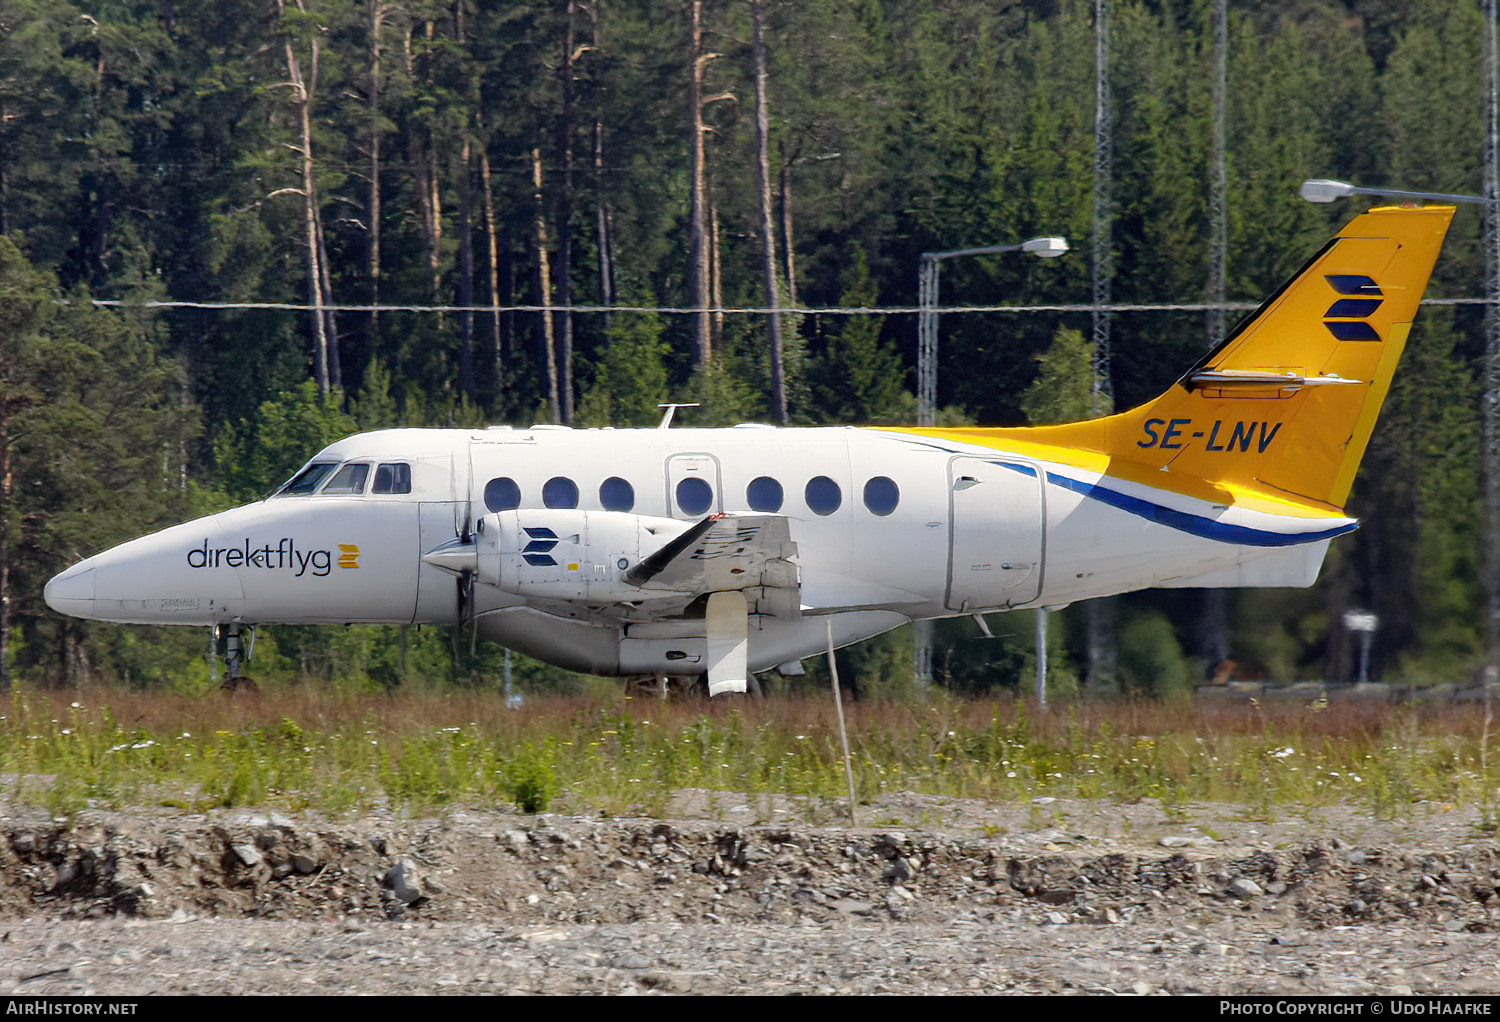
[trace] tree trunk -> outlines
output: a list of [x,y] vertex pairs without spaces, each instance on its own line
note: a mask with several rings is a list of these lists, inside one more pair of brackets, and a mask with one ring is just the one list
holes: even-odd
[[325,336],[328,352],[329,387],[337,390],[342,394],[344,390],[339,339],[329,265],[326,236],[321,219],[321,211],[315,211],[315,216],[319,280],[321,291],[320,302],[324,307]]
[[551,275],[548,249],[549,239],[546,225],[543,186],[543,167],[539,148],[534,148],[532,152],[535,217],[534,224],[539,300],[541,306],[542,338],[548,387],[549,412],[552,422],[559,422],[561,410],[552,307]]
[[474,346],[473,330],[474,314],[467,309],[474,304],[474,266],[472,236],[473,226],[472,193],[472,141],[467,135],[462,142],[460,157],[460,213],[458,302],[466,310],[459,314],[460,340],[460,390],[471,403],[475,400]]
[[500,273],[500,250],[497,219],[491,180],[491,169],[487,149],[482,148],[480,153],[485,228],[488,246],[488,303],[491,307],[490,322],[490,340],[493,376],[492,380],[497,396],[502,388],[504,359],[502,327]]
[[691,67],[689,91],[689,102],[691,125],[691,187],[689,229],[689,274],[690,304],[700,311],[693,315],[694,333],[694,362],[697,367],[707,366],[712,357],[712,329],[708,310],[710,289],[709,242],[707,235],[707,207],[703,109],[703,90],[704,70],[709,56],[702,51],[701,0],[691,0]]
[[[416,161],[418,178],[417,183],[419,212],[428,243],[429,297],[435,305],[441,298],[442,240],[442,212],[440,174],[437,139],[430,128],[427,133],[425,149]],[[429,41],[435,37],[436,27],[432,21],[426,21],[424,30]],[[431,61],[425,61],[424,73],[431,84]]]
[[[612,233],[612,218],[604,197],[606,193],[604,159],[604,143],[605,127],[602,118],[596,114],[593,127],[592,150],[593,159],[596,249],[598,280],[598,299],[601,306],[609,307],[617,304]],[[599,10],[596,4],[583,7],[592,20],[591,43],[597,52],[601,47]],[[607,311],[602,314],[602,331],[607,335],[613,327],[614,314]]]
[[558,245],[556,290],[558,303],[563,307],[558,325],[558,343],[560,414],[562,423],[571,423],[573,416],[573,322],[571,311],[572,206],[574,182],[572,145],[576,35],[575,30],[576,0],[568,0],[566,6],[563,59],[561,66],[562,111],[558,129],[557,144],[561,183],[556,210]]
[[788,424],[782,330],[776,262],[776,239],[774,231],[769,162],[769,120],[766,86],[767,82],[766,53],[763,34],[763,0],[752,0],[756,104],[756,144],[762,250],[762,267],[766,306],[771,311],[768,316],[772,401],[772,413],[779,426]]
[[721,229],[717,206],[710,202],[710,249],[709,253],[710,301],[714,310],[711,315],[711,344],[716,346],[722,339],[724,321],[722,287],[721,258]]
[[[310,81],[305,79],[291,36],[287,36],[284,45],[289,81],[297,111],[300,138],[302,215],[307,262],[309,304],[313,307],[311,319],[313,336],[314,371],[320,396],[326,399],[331,387],[327,322],[324,313],[324,290],[322,250],[315,183],[315,165],[312,148],[311,115],[312,98],[315,93],[320,45],[315,38],[310,45]],[[278,15],[284,15],[284,0],[277,0]],[[299,0],[298,7],[304,9]]]
[[794,306],[798,304],[793,236],[792,198],[790,183],[790,172],[794,161],[787,158],[784,151],[779,176],[779,186],[782,228],[782,241],[784,248],[784,268],[788,300]]
[[[596,188],[595,222],[600,304],[607,307],[617,304],[617,296],[613,253],[612,218],[603,197],[604,191],[603,175],[604,171],[603,145],[604,127],[602,121],[596,121],[594,128],[594,165]],[[613,324],[613,313],[606,312],[603,319],[604,331],[608,332]]]
[[430,294],[434,304],[439,301],[441,294],[441,277],[442,261],[441,250],[443,234],[440,176],[436,140],[429,136],[426,156],[428,161],[425,171],[425,182],[428,193],[425,206],[428,212],[427,226],[429,246]]
[[[367,274],[370,289],[369,298],[371,305],[378,305],[380,297],[381,255],[381,154],[382,134],[380,123],[381,59],[380,34],[387,8],[377,0],[369,0],[369,47],[368,96],[370,127],[367,213]],[[378,312],[371,312],[370,319],[372,342],[378,325]]]

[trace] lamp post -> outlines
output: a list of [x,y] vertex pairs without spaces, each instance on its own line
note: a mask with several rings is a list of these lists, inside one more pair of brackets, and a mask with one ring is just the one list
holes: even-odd
[[1363,187],[1339,180],[1309,179],[1302,184],[1300,194],[1306,201],[1324,203],[1358,195],[1481,205],[1486,207],[1485,340],[1482,408],[1486,538],[1485,556],[1487,680],[1500,672],[1500,222],[1500,184],[1495,175],[1495,129],[1492,122],[1486,161],[1485,186],[1488,196]]
[[[919,279],[918,424],[925,426],[935,425],[940,269],[942,261],[958,257],[1021,252],[1045,259],[1059,257],[1070,249],[1064,237],[1042,236],[1019,243],[923,253],[920,258]],[[913,661],[915,679],[919,687],[926,688],[932,682],[932,624],[930,620],[920,620],[913,623],[914,652]]]
[[1430,192],[1364,187],[1341,181],[1329,179],[1309,179],[1304,182],[1299,191],[1302,198],[1313,203],[1330,203],[1338,199],[1359,196],[1381,197],[1488,205],[1491,201],[1483,197],[1463,194]]
[[1015,244],[922,253],[920,258],[919,289],[918,415],[919,425],[929,426],[935,423],[937,374],[938,314],[941,261],[958,257],[1017,252],[1025,252],[1040,258],[1056,258],[1070,250],[1067,241],[1060,237],[1047,236],[1034,238]]
[[1369,679],[1369,654],[1373,635],[1379,624],[1378,616],[1371,612],[1359,610],[1349,610],[1344,613],[1343,620],[1346,628],[1361,635],[1360,650],[1359,684],[1366,684]]

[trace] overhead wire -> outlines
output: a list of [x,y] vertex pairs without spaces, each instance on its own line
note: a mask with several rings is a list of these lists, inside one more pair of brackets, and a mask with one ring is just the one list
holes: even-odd
[[[1029,313],[1158,312],[1251,311],[1260,307],[1260,302],[1194,303],[1074,303],[1018,305],[953,305],[924,310],[918,306],[783,306],[776,309],[757,306],[738,307],[718,306],[705,308],[674,306],[596,305],[547,306],[532,304],[488,305],[346,304],[311,304],[288,302],[91,299],[90,303],[96,307],[141,309],[262,310],[301,312],[318,311],[380,313],[392,312],[447,313],[543,312],[562,313],[651,313],[677,315],[709,313],[731,315],[765,315],[775,312],[783,314],[844,316],[867,315],[914,315],[926,310],[944,315],[964,313]],[[1500,304],[1500,297],[1423,298],[1421,305],[1441,306]]]

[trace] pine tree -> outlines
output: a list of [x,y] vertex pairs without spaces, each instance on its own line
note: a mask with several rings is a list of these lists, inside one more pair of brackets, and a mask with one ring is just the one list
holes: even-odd
[[[907,374],[893,345],[881,340],[882,316],[848,316],[830,339],[825,352],[811,368],[813,402],[821,421],[840,424],[873,424],[915,421],[915,398],[906,387]],[[868,307],[878,305],[878,297],[864,251],[857,251],[845,271],[840,304],[847,307]]]

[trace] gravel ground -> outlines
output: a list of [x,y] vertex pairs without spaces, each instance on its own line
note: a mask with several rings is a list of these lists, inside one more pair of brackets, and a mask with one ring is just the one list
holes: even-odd
[[1059,799],[1009,806],[898,793],[861,808],[858,827],[831,821],[830,806],[686,790],[664,820],[519,813],[471,808],[427,820],[380,815],[340,822],[270,813],[87,812],[60,822],[37,810],[0,804],[0,995],[655,993],[895,993],[1500,994],[1500,856],[1477,811],[1417,805],[1405,820],[1382,821],[1345,807],[1258,821],[1229,806],[1116,805]]

